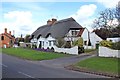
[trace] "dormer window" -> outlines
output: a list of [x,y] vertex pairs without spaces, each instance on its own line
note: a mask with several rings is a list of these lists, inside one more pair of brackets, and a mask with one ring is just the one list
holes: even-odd
[[78,30],[72,30],[71,32],[72,36],[77,36],[79,32]]

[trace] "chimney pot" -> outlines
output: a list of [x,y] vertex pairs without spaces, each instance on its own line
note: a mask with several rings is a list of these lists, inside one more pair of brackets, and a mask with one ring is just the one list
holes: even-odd
[[7,33],[7,28],[5,28],[5,33]]
[[52,23],[51,19],[50,21],[49,19],[47,22],[48,25],[51,25]]
[[58,19],[52,18],[52,24],[54,24],[57,20]]
[[9,31],[10,36],[11,35],[11,31]]

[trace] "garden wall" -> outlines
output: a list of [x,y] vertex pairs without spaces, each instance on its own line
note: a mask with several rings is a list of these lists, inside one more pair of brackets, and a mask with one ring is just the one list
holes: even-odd
[[54,51],[57,52],[61,52],[65,53],[78,55],[78,46],[77,46],[70,48],[59,48],[55,46],[54,47]]
[[115,57],[120,58],[120,50],[114,50],[106,47],[100,46],[99,47],[99,56],[102,57]]
[[84,49],[96,49],[92,46],[88,46],[84,45]]

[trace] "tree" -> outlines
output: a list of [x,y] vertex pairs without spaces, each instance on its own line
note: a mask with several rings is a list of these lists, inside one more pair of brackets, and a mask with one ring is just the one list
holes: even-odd
[[119,1],[117,6],[116,7],[115,16],[118,21],[119,24],[117,25],[120,26],[120,1]]
[[21,36],[18,41],[19,42],[24,42],[24,39],[21,33]]
[[[115,10],[115,8],[112,9],[108,8],[110,9],[105,9],[105,10],[100,12],[99,15],[99,17],[98,18],[94,20],[93,24],[93,28],[96,30],[94,30],[96,34],[97,34],[104,39],[105,39],[114,35],[115,34],[119,34],[120,32],[119,33],[120,30],[116,30],[119,29],[120,29],[120,28],[117,27],[120,27],[120,4],[120,0],[117,6]],[[119,24],[118,24],[114,22],[117,18],[117,21]]]
[[[98,28],[102,28],[111,29],[112,22],[115,17],[114,14],[114,10],[110,9],[105,9],[105,10],[100,12],[99,17],[96,19],[95,19],[93,27],[96,28],[97,27]],[[108,25],[108,23],[109,23],[109,24]]]
[[24,42],[29,43],[30,41],[30,35],[26,35],[24,39]]

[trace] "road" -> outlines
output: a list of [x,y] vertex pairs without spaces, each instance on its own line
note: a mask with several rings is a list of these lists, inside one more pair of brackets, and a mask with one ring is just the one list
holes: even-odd
[[106,77],[98,75],[91,74],[80,72],[69,70],[65,69],[64,66],[69,65],[81,60],[85,59],[92,56],[76,56],[61,58],[51,60],[37,61],[32,61],[20,59],[16,57],[11,56],[4,54],[2,54],[2,77],[5,78],[106,78]]

